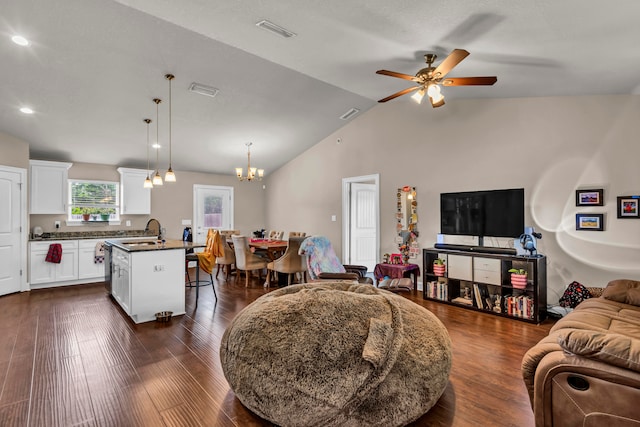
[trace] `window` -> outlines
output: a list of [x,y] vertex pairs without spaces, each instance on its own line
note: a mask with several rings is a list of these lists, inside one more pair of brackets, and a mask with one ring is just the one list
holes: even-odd
[[115,182],[101,181],[73,180],[69,180],[69,200],[68,221],[110,221],[119,220],[119,183]]

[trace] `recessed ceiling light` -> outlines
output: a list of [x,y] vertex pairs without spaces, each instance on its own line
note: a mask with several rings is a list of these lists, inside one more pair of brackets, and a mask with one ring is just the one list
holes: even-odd
[[152,144],[152,148],[157,149],[161,148],[161,145],[157,143],[153,143],[155,144]]
[[24,37],[19,35],[15,35],[11,38],[13,42],[21,46],[27,46],[30,44],[28,40]]
[[190,85],[189,90],[189,91],[197,93],[203,95],[211,97],[215,97],[218,93],[220,89],[195,82]]
[[288,38],[296,36],[296,34],[282,27],[267,20],[263,20],[255,24],[257,27],[262,28],[266,30],[274,33],[284,38]]
[[27,107],[21,107],[19,111],[25,114],[33,114],[34,112],[31,108]]

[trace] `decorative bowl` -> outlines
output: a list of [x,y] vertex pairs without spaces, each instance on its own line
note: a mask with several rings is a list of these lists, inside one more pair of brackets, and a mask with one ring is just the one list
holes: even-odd
[[155,313],[156,321],[161,322],[169,322],[171,319],[173,312],[171,311],[160,311],[162,312]]

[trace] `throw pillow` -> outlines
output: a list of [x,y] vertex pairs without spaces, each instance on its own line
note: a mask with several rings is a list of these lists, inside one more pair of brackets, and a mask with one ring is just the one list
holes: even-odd
[[559,300],[559,305],[563,307],[567,307],[574,308],[585,299],[591,298],[591,295],[588,289],[583,285],[576,281],[573,281],[567,288],[562,296]]
[[616,280],[610,281],[604,291],[602,296],[607,299],[636,306],[640,306],[640,281],[638,281],[627,279],[620,279]]

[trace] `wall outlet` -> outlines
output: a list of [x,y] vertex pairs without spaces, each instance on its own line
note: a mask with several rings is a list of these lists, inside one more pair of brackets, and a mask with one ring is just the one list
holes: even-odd
[[126,220],[125,226],[126,225],[128,227],[132,226],[131,225],[131,221],[130,220]]
[[337,216],[335,215],[331,215],[331,220],[332,222],[336,222],[337,220]]
[[54,224],[56,229],[59,229],[61,225],[61,222],[59,221],[55,221],[55,223]]

